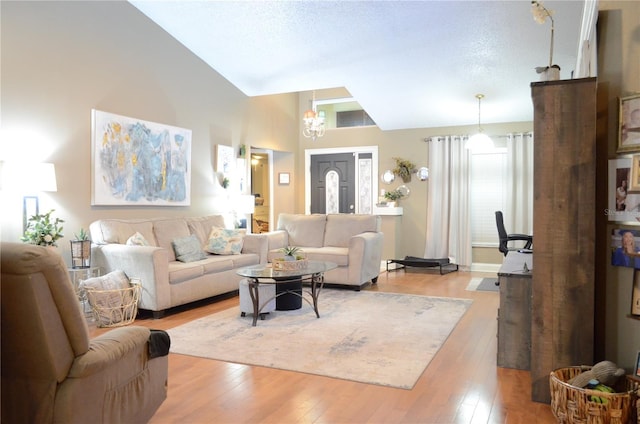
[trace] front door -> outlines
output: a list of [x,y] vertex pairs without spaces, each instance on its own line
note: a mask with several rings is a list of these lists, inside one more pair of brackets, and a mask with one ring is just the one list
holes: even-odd
[[354,153],[338,153],[334,154],[311,155],[311,167],[310,174],[311,184],[310,213],[355,213],[355,182],[356,174]]

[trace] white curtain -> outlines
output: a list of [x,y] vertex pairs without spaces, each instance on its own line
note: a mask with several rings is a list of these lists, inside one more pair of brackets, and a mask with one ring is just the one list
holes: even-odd
[[456,263],[464,270],[470,269],[472,260],[469,200],[470,174],[470,153],[464,146],[467,137],[457,136],[429,138],[429,185],[428,189],[425,258],[450,258],[452,262]]
[[507,134],[507,166],[506,209],[503,213],[507,232],[512,233],[532,234],[533,228],[533,133]]

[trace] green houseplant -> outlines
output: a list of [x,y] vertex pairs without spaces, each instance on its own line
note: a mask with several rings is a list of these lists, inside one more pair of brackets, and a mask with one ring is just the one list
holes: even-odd
[[30,217],[28,221],[27,227],[21,240],[26,243],[44,246],[57,246],[57,240],[65,236],[62,234],[63,228],[61,224],[65,221],[58,218],[53,219],[52,214],[55,210],[53,209],[44,214],[37,214]]
[[386,200],[393,201],[397,201],[403,198],[404,194],[398,189],[394,189],[396,190],[386,192],[384,196]]
[[403,180],[403,182],[407,183],[411,181],[411,174],[415,172],[416,165],[411,162],[411,161],[397,157],[393,157],[396,163],[396,167],[394,168],[392,172]]

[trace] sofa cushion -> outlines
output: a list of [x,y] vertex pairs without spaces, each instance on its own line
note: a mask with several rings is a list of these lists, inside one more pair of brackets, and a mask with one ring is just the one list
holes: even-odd
[[169,261],[175,261],[176,259],[172,243],[176,239],[189,236],[191,234],[185,220],[180,218],[176,219],[170,219],[154,221],[153,229],[159,247],[165,248],[168,252]]
[[209,274],[221,272],[230,270],[234,268],[234,263],[231,256],[211,255],[207,255],[207,259],[204,261],[202,263],[204,274]]
[[130,220],[106,219],[94,222],[91,226],[91,235],[92,241],[97,244],[103,244],[112,243],[125,244],[128,239],[134,234],[138,232],[145,238],[150,245],[157,246],[157,242],[154,234],[152,221],[146,220],[139,220],[141,221]]
[[349,239],[354,236],[366,232],[374,232],[379,231],[379,217],[375,215],[336,214],[328,214],[327,218],[324,242],[324,246],[345,247],[349,247]]
[[216,227],[212,227],[205,247],[205,250],[210,253],[221,255],[236,255],[241,253],[243,244],[243,238],[244,234],[240,231]]
[[199,262],[185,263],[177,261],[173,261],[168,263],[169,279],[170,284],[178,283],[196,278],[202,276],[204,272],[203,262]]
[[303,215],[299,214],[292,214],[280,213],[278,220],[278,230],[285,230],[288,234],[288,242],[290,246],[311,247],[322,247],[324,243],[325,226],[326,220],[326,215],[322,214]]
[[207,257],[206,253],[202,250],[199,239],[193,234],[186,237],[181,237],[176,239],[172,242],[176,259],[181,262],[193,262],[208,258]]
[[[340,247],[324,247],[318,248],[306,247],[301,249],[305,257],[309,260],[334,262],[339,266],[349,266],[349,249]],[[268,252],[268,261],[272,263],[274,259],[282,257],[282,252],[279,250],[272,250]]]
[[209,237],[208,237],[212,227],[217,227],[224,228],[225,226],[224,217],[220,215],[210,215],[212,216],[186,218],[186,220],[191,233],[196,235],[200,241],[202,247],[207,243]]

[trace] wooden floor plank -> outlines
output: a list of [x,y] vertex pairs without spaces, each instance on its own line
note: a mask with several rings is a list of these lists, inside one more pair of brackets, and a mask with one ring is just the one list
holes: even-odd
[[[412,389],[404,390],[288,371],[244,365],[174,354],[169,357],[169,396],[151,420],[151,424],[186,423],[368,423],[487,423],[546,424],[555,422],[548,405],[531,401],[531,379],[528,371],[496,367],[498,292],[465,291],[470,278],[494,277],[484,273],[454,272],[446,275],[420,270],[403,270],[381,274],[378,284],[365,289],[371,291],[388,292],[473,299],[473,303]],[[146,318],[137,319],[135,324],[152,328],[167,329],[237,305],[237,295],[211,302],[188,306],[157,320]],[[107,330],[91,327],[92,336]]]

